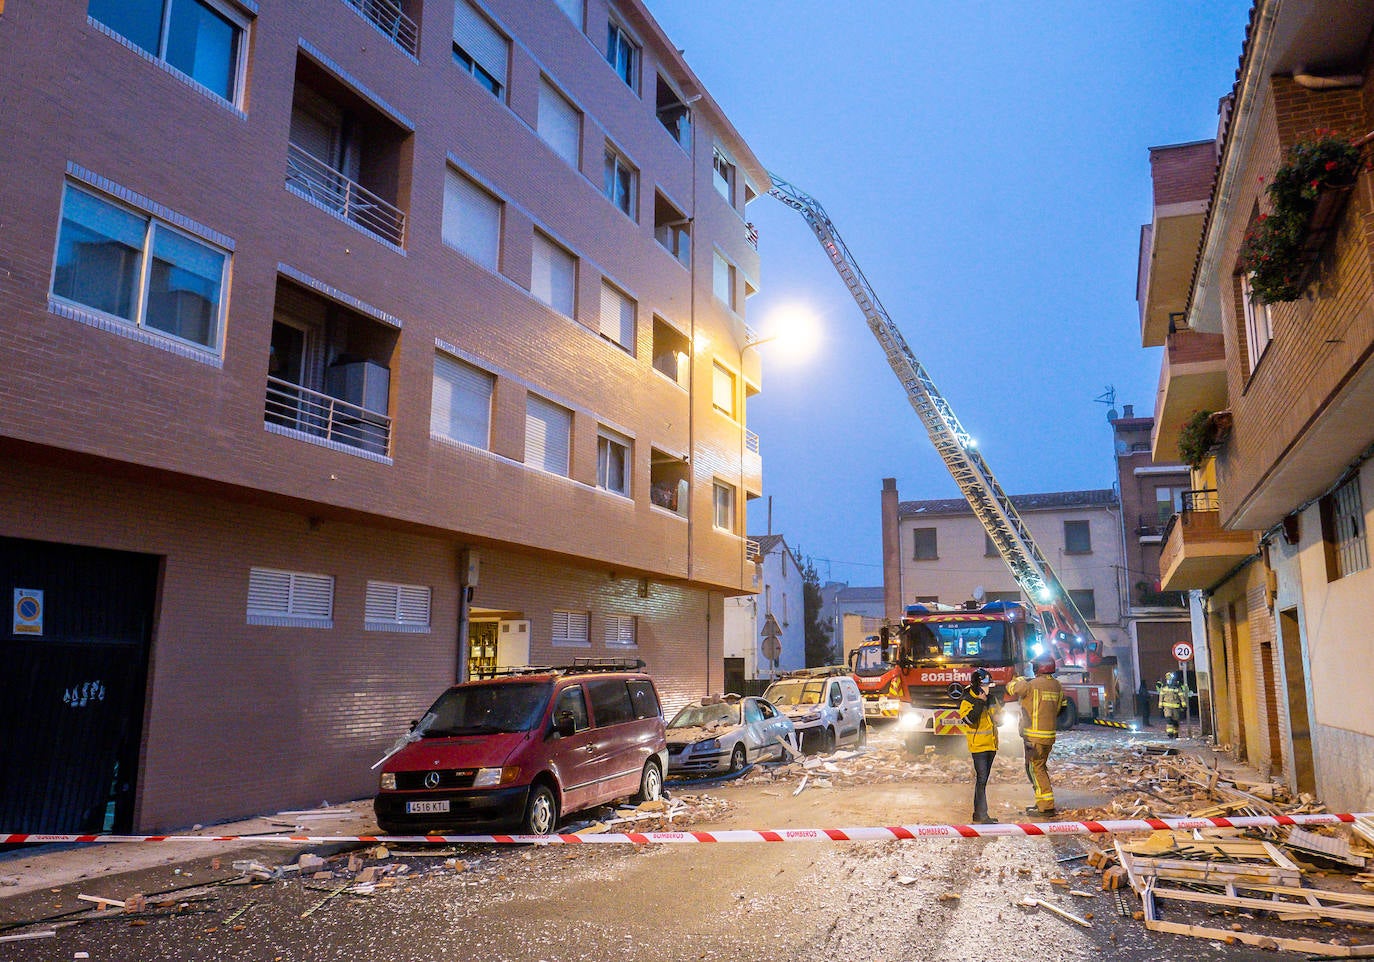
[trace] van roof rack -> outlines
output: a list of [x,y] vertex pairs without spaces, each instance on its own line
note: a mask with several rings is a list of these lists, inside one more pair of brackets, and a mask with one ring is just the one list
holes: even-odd
[[832,665],[798,669],[784,673],[781,678],[812,678],[851,675],[851,670],[845,665]]
[[552,666],[480,666],[472,670],[472,677],[475,681],[501,677],[544,674],[564,675],[606,672],[629,672],[644,671],[647,662],[639,658],[575,658],[572,665]]

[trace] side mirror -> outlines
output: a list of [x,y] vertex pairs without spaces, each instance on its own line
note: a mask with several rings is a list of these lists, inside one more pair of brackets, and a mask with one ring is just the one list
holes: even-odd
[[414,732],[417,728],[419,724],[419,720],[412,719],[409,724],[409,731]]
[[564,711],[559,713],[555,720],[554,727],[555,732],[561,737],[568,737],[573,735],[576,731],[575,719],[571,711]]

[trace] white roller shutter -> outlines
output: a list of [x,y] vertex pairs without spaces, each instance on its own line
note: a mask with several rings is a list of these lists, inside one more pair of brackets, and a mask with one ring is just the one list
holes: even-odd
[[495,379],[491,374],[442,353],[436,353],[431,421],[431,434],[483,448],[489,448],[491,408]]
[[601,306],[600,333],[634,354],[635,324],[635,303],[611,285],[603,283]]
[[499,266],[501,223],[501,201],[467,177],[449,168],[446,174],[442,226],[442,240],[489,269],[495,272]]
[[533,240],[531,291],[533,295],[567,317],[573,317],[575,309],[575,292],[576,262],[572,254],[536,231]]
[[508,44],[506,40],[481,13],[465,0],[455,0],[453,41],[501,85],[506,84],[507,72]]
[[571,411],[530,393],[527,398],[526,439],[525,464],[555,474],[567,476],[570,470],[569,459],[570,445]]
[[580,138],[580,115],[576,108],[546,80],[542,80],[539,92],[537,127],[538,132],[557,154],[574,167],[578,167]]

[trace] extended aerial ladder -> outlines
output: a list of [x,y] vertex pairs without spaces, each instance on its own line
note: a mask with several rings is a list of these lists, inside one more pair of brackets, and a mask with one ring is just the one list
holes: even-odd
[[1071,596],[1065,590],[1012,503],[992,473],[975,444],[919,360],[915,357],[821,205],[812,197],[770,172],[770,194],[803,216],[856,301],[940,457],[1012,573],[1020,589],[1049,620],[1045,627],[1058,648],[1069,648],[1071,662],[1081,667],[1100,661],[1100,647]]

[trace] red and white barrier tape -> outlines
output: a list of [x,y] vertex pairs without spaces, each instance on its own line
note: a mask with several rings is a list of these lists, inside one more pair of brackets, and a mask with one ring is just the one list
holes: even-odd
[[1358,819],[1374,818],[1374,813],[1215,817],[1181,817],[1094,821],[1062,821],[1038,823],[1002,823],[978,825],[945,824],[817,829],[738,830],[628,833],[525,835],[430,835],[324,836],[288,835],[212,836],[204,835],[141,835],[0,834],[0,844],[131,842],[209,842],[447,844],[679,844],[740,842],[895,841],[934,838],[1032,837],[1130,833],[1147,831],[1349,824]]

